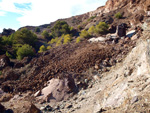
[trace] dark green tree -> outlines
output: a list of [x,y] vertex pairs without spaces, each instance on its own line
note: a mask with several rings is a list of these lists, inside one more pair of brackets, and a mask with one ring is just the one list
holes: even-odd
[[42,36],[46,39],[50,38],[49,37],[49,35],[48,31],[44,30],[42,33]]
[[53,37],[58,37],[62,35],[63,34],[69,34],[70,32],[70,28],[68,24],[66,23],[68,22],[62,21],[58,21],[51,30],[52,30]]
[[98,26],[97,24],[96,27],[96,33],[99,34],[106,34],[108,31],[109,25],[107,23],[103,22],[99,22]]
[[24,44],[23,46],[18,48],[17,53],[17,59],[21,60],[22,59],[25,57],[29,56],[33,56],[35,54],[33,49],[32,46],[28,45],[29,44]]
[[34,47],[35,45],[36,40],[37,42],[37,36],[32,32],[26,28],[24,28],[18,31],[14,34],[14,44],[28,44]]

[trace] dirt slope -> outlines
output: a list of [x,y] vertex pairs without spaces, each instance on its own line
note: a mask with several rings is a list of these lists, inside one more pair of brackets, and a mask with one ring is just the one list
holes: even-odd
[[70,100],[66,102],[61,102],[60,105],[62,104],[66,105],[71,104],[73,108],[66,108],[62,109],[62,112],[64,113],[67,111],[75,113],[94,113],[103,112],[101,111],[108,113],[121,113],[128,112],[126,113],[137,112],[146,112],[148,113],[150,110],[149,105],[150,107],[150,94],[149,96],[150,88],[150,74],[149,65],[150,67],[149,60],[150,59],[149,52],[149,42],[145,39],[147,35],[150,35],[149,33],[143,33],[145,34],[138,42],[136,47],[132,49],[132,50],[124,60],[123,62],[117,64],[116,66],[112,67],[110,72],[104,73],[100,76],[100,80],[97,79],[97,81],[92,88],[85,90],[81,90],[75,97]]

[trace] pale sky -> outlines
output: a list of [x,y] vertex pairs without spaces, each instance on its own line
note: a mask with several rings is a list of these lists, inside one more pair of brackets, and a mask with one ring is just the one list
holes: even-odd
[[16,30],[20,27],[29,25],[34,26],[38,26],[43,24],[47,24],[54,21],[58,19],[65,18],[81,14],[91,11],[95,10],[96,9],[100,6],[104,5],[107,0],[0,0],[0,32],[2,32],[3,28],[11,28]]

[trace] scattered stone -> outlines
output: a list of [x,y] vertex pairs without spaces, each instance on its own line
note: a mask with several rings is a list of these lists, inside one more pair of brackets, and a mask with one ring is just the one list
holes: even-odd
[[44,110],[45,108],[46,107],[41,107],[40,110]]
[[77,100],[79,98],[75,96],[74,98],[73,96],[73,100]]
[[138,101],[138,99],[139,101],[138,96],[134,96],[131,101],[131,105],[132,104]]
[[60,109],[60,106],[57,106],[53,109],[58,110]]
[[132,30],[128,32],[126,36],[127,37],[131,38],[132,36],[136,34],[136,30]]
[[95,68],[95,69],[99,69],[99,67],[96,63]]
[[44,109],[44,111],[52,111],[53,109],[51,106],[47,105]]
[[65,108],[69,108],[67,109],[74,107],[70,104],[69,104],[65,106]]
[[60,109],[64,109],[65,105],[63,104],[61,104],[60,107]]
[[93,86],[91,83],[88,87],[88,88],[92,88]]
[[40,90],[33,95],[36,97],[41,95],[41,90]]
[[83,97],[79,100],[82,101],[86,98]]
[[95,113],[101,113],[107,110],[103,109],[102,107],[100,110]]
[[137,35],[135,35],[131,37],[131,40],[135,40],[139,38],[139,36]]

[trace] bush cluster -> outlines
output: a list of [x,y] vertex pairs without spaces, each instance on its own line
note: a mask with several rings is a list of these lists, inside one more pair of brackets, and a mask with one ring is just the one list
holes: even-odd
[[32,46],[28,45],[29,44],[25,44],[23,45],[21,46],[23,47],[19,47],[17,51],[17,59],[21,60],[22,59],[27,56],[33,56],[35,54],[33,49]]
[[109,25],[107,23],[103,22],[99,22],[99,24],[95,26],[91,26],[88,30],[88,33],[92,36],[102,34],[106,34],[108,31]]
[[122,14],[119,12],[115,14],[115,18],[120,19],[122,18]]
[[70,28],[68,24],[66,23],[68,22],[62,21],[58,21],[51,30],[53,37],[58,37],[64,34],[69,34],[70,32]]
[[[4,51],[5,51],[6,57],[7,55],[10,58],[17,58],[21,60],[24,57],[29,55],[30,56],[34,55],[30,53],[34,52],[33,51],[33,48],[35,48],[35,43],[37,40],[37,36],[32,32],[26,28],[22,28],[22,29],[17,31],[13,34],[7,37],[8,36],[2,36],[4,37],[0,38],[1,39],[0,44],[1,48],[0,48],[1,49]],[[6,47],[8,47],[11,48],[11,52],[8,51],[7,48],[6,49],[6,50],[4,49],[2,48],[5,48]],[[30,51],[27,50],[31,49],[30,50]],[[2,51],[0,50],[0,53]]]

